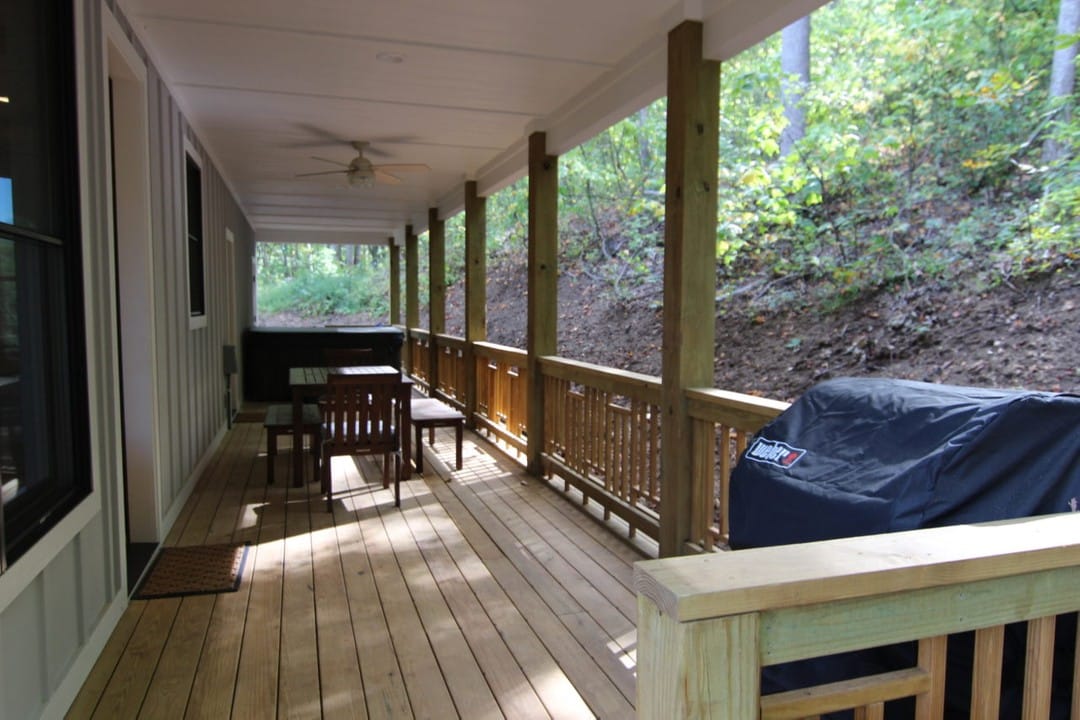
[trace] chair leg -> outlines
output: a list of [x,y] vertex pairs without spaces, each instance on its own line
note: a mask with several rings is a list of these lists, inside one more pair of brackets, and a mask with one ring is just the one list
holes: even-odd
[[267,429],[267,451],[266,455],[267,469],[267,485],[273,484],[274,463],[277,452],[277,433],[271,429]]
[[326,495],[328,512],[332,512],[332,497],[331,456],[324,452],[320,452],[321,460],[320,474],[321,476],[321,492]]
[[456,469],[461,470],[463,466],[463,454],[462,450],[463,438],[463,422],[458,422],[455,426],[456,450]]
[[395,501],[395,507],[400,507],[400,484],[402,476],[402,458],[400,453],[394,453],[395,469],[394,485]]
[[422,475],[423,473],[423,455],[422,432],[422,427],[417,426],[415,430],[416,464],[415,465],[416,473]]
[[390,454],[388,453],[383,455],[383,488],[388,490],[390,479]]

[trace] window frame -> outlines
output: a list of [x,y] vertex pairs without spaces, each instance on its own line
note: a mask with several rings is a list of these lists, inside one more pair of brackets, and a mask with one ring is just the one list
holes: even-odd
[[[181,174],[181,184],[183,191],[183,238],[185,249],[185,272],[187,303],[190,331],[208,327],[208,303],[206,289],[206,232],[205,189],[206,183],[202,156],[186,137],[183,144],[183,160]],[[199,285],[201,289],[201,309],[197,310],[194,305],[193,288],[193,267],[191,254],[192,236],[190,225],[190,218],[192,214],[188,175],[188,166],[189,162],[195,165],[199,173],[199,233],[197,237],[200,255],[198,269],[201,275]]]
[[26,548],[0,573],[0,613],[19,596],[64,548],[69,546],[102,510],[100,483],[101,459],[96,450],[100,433],[91,420],[95,408],[100,405],[100,389],[95,381],[99,358],[90,342],[93,312],[86,300],[100,284],[93,272],[94,239],[85,218],[90,204],[88,160],[81,148],[87,147],[88,138],[86,74],[80,61],[86,46],[85,18],[80,4],[53,0],[60,11],[62,68],[53,91],[60,96],[60,111],[63,116],[59,146],[64,158],[60,165],[63,178],[59,201],[67,224],[56,238],[13,225],[3,225],[4,235],[16,242],[48,243],[61,246],[64,252],[64,303],[66,307],[65,334],[70,353],[63,371],[69,381],[76,461],[84,467],[85,477],[74,479],[67,493],[45,492],[54,499],[44,529],[29,533]]

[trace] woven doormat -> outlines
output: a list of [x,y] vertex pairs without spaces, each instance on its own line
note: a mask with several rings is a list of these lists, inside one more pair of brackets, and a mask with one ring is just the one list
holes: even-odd
[[160,551],[154,565],[135,594],[134,599],[150,599],[237,591],[240,584],[249,546],[245,544],[219,544],[198,546],[166,547]]

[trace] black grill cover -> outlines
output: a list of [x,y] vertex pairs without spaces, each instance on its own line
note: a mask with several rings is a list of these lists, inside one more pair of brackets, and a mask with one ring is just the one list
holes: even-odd
[[[1080,396],[948,386],[900,380],[843,378],[816,385],[756,435],[731,476],[730,544],[733,550],[1071,511],[1080,503]],[[767,669],[762,690],[772,692],[913,664],[911,645],[886,651],[851,654]],[[950,643],[950,716],[961,717],[967,712],[968,690],[960,686],[964,672],[953,663],[970,664],[970,649]],[[1017,638],[1006,662],[1002,717],[1012,716],[1018,693],[1010,690],[1010,676],[1022,676],[1022,633],[1012,629]],[[1071,645],[1059,635],[1058,646],[1068,645],[1071,650],[1056,663],[1055,676],[1072,671]],[[1075,636],[1075,615],[1059,623],[1059,629]],[[1061,682],[1067,694],[1068,675]],[[970,646],[970,635],[959,644]]]

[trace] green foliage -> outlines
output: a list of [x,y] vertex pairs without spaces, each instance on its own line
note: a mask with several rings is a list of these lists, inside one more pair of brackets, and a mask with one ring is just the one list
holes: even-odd
[[[1049,103],[1047,85],[1052,52],[1070,39],[1054,37],[1058,0],[955,0],[946,4],[913,0],[835,0],[812,15],[811,82],[803,98],[808,122],[807,134],[789,155],[780,158],[779,140],[785,124],[781,94],[779,34],[746,51],[722,66],[718,176],[717,272],[721,282],[751,273],[808,278],[824,289],[826,301],[835,304],[883,286],[932,280],[945,283],[977,271],[988,285],[1018,273],[1041,272],[1080,261],[1080,112],[1069,112],[1072,98]],[[663,262],[666,102],[661,98],[559,158],[560,270],[599,277],[617,296],[637,295],[639,287],[655,288]],[[385,308],[386,260],[362,252],[341,270],[342,249],[259,247],[260,301],[313,313],[339,299],[349,308],[366,301]],[[524,261],[527,244],[527,177],[487,198],[488,261]],[[464,266],[463,215],[446,221],[447,285],[461,282]],[[427,240],[420,239],[420,298],[427,301]],[[1044,164],[1041,149],[1049,137],[1065,149],[1062,159]]]
[[257,295],[256,299],[257,313],[261,316],[274,313],[288,312],[311,318],[337,314],[366,314],[373,322],[386,321],[389,313],[389,289],[388,252],[386,247],[258,243],[256,249]]
[[[780,159],[777,141],[785,123],[779,98],[779,38],[773,38],[725,64],[723,71],[718,256],[721,275],[764,269],[780,275],[795,273],[823,281],[838,302],[883,285],[931,279],[948,280],[974,268],[995,268],[994,272],[1032,271],[1075,260],[1080,238],[1080,171],[1076,119],[1047,125],[1047,79],[1053,44],[1057,1],[1041,0],[994,4],[971,0],[943,4],[904,0],[837,0],[812,16],[812,83],[804,99],[809,130],[793,154]],[[1067,160],[1041,168],[1039,157],[1047,131],[1071,150]]]

